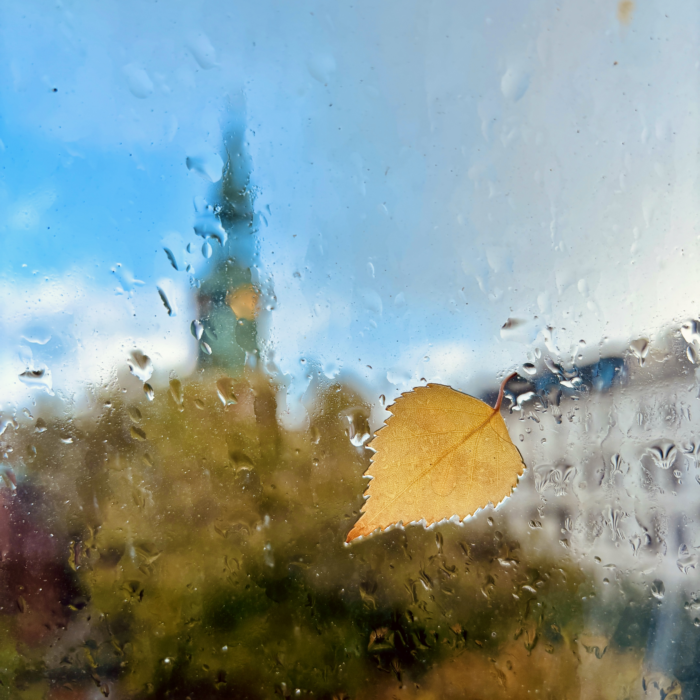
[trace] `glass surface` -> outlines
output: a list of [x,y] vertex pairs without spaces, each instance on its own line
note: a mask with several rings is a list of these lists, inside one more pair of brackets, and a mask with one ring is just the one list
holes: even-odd
[[[268,2],[8,2],[0,9],[0,163],[0,699],[404,698],[700,698],[700,458],[698,245],[699,5],[688,0],[598,2]],[[484,443],[453,473],[423,480],[414,499],[395,489],[399,524],[346,544],[365,502],[366,472],[382,453],[370,442],[403,392],[443,384],[494,406],[499,385],[511,372],[500,413],[526,467],[511,495],[496,492],[488,463],[475,477],[485,494],[475,514],[444,512],[427,528],[421,508],[471,477]],[[419,465],[438,440],[439,426],[406,439]],[[436,406],[416,412],[418,425]]]

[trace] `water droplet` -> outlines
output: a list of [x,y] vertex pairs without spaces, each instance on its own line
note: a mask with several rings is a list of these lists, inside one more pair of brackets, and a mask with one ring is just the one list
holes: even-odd
[[43,418],[39,417],[36,422],[35,427],[35,432],[38,433],[42,433],[46,431],[47,429],[47,424],[45,420]]
[[624,463],[622,460],[620,455],[616,453],[612,456],[610,460],[611,468],[611,476],[618,474],[622,475],[623,473],[622,467]]
[[377,316],[381,316],[383,312],[383,305],[380,295],[374,290],[370,289],[360,290],[359,295],[362,300],[363,304],[365,310]]
[[533,327],[532,323],[524,319],[509,317],[501,328],[500,335],[502,339],[517,342],[529,342],[534,336]]
[[190,38],[187,45],[193,57],[202,70],[209,70],[219,65],[216,59],[216,52],[209,39],[205,34],[199,34]]
[[12,427],[16,430],[18,428],[18,424],[14,417],[9,417],[0,415],[0,435],[4,434],[8,427]]
[[692,320],[682,324],[680,328],[683,339],[690,345],[695,345],[700,348],[700,331],[698,321]]
[[163,249],[167,256],[169,261],[173,268],[177,271],[179,270],[178,264],[172,251],[166,247],[163,248]]
[[146,441],[146,433],[140,428],[132,424],[130,431],[131,437],[137,440],[142,441]]
[[274,557],[271,543],[267,542],[263,548],[263,557],[266,565],[270,567],[274,567]]
[[336,63],[335,58],[330,54],[318,53],[307,60],[307,68],[311,76],[320,83],[324,85],[327,85],[336,69]]
[[501,79],[501,91],[505,98],[513,102],[517,102],[523,97],[529,86],[530,75],[519,66],[510,66],[503,75]]
[[322,369],[325,376],[330,379],[334,379],[339,373],[341,368],[336,363],[332,361],[326,360],[323,364]]
[[526,363],[522,366],[524,372],[529,375],[534,375],[536,372],[536,368],[534,364],[530,363]]
[[537,394],[533,391],[527,391],[517,396],[515,401],[514,410],[523,410],[523,405],[529,401],[533,399],[537,398]]
[[169,392],[179,411],[184,411],[184,394],[182,385],[180,380],[174,378],[170,380],[169,385]]
[[549,356],[545,356],[544,363],[548,370],[552,373],[557,375],[561,375],[561,371],[559,367]]
[[695,347],[689,344],[686,351],[686,355],[689,361],[694,364],[697,364],[698,359],[698,355],[697,351]]
[[140,99],[146,99],[153,91],[154,87],[150,78],[144,69],[133,63],[123,66],[123,72],[126,78],[127,84],[130,91],[134,96]]
[[173,306],[169,300],[165,292],[161,287],[157,287],[157,290],[164,305],[167,311],[169,316],[176,316],[176,312]]
[[646,338],[641,338],[631,342],[629,348],[632,353],[639,361],[640,366],[644,366],[649,349],[649,342]]
[[665,587],[663,581],[659,580],[654,580],[651,586],[651,592],[654,597],[660,600],[664,598],[665,592]]
[[691,551],[687,544],[681,544],[678,551],[677,566],[682,573],[686,574],[697,566],[697,556],[694,551]]
[[356,447],[361,447],[370,439],[370,430],[367,418],[362,412],[357,411],[345,416],[349,423],[348,437],[349,437],[351,443]]
[[23,340],[33,344],[41,345],[45,345],[50,341],[52,336],[48,329],[40,325],[33,325],[28,328],[25,328],[21,336]]
[[207,153],[194,156],[188,156],[186,159],[186,165],[188,169],[198,173],[206,180],[213,183],[218,182],[221,178],[224,164],[218,153]]
[[52,381],[51,372],[45,367],[37,369],[28,369],[21,373],[19,376],[20,381],[26,385],[32,387],[37,387],[45,390],[49,395],[53,395],[52,386]]
[[136,287],[145,285],[143,281],[135,278],[134,274],[132,273],[120,263],[117,263],[111,270],[119,282],[116,290],[117,294],[124,294],[131,296]]
[[677,449],[675,445],[671,443],[665,443],[648,448],[648,452],[652,457],[654,462],[657,467],[664,470],[668,470],[675,461],[677,454]]
[[211,346],[207,343],[203,341],[200,342],[200,347],[203,352],[208,355],[212,355],[212,350]]
[[142,415],[140,411],[137,407],[131,407],[128,409],[128,413],[131,419],[134,423],[140,423],[142,419]]
[[192,321],[190,329],[192,334],[197,340],[201,340],[202,336],[204,332],[204,327],[202,323],[198,320]]
[[238,451],[230,453],[229,457],[231,464],[236,471],[252,471],[254,467],[253,461],[245,453]]
[[146,383],[145,382],[143,388],[146,396],[149,401],[153,401],[155,396],[153,388],[150,384]]
[[698,466],[698,460],[700,456],[700,440],[696,443],[691,441],[682,444],[682,449],[685,454],[688,455],[690,460],[696,469]]
[[391,383],[395,385],[400,385],[409,383],[412,377],[412,373],[408,371],[401,368],[392,368],[387,373],[387,380]]
[[208,259],[211,257],[213,250],[211,245],[208,241],[204,241],[202,245],[201,251],[204,258]]
[[0,474],[5,485],[13,491],[16,490],[17,485],[17,481],[15,473],[11,466],[5,465],[0,468]]
[[201,197],[196,197],[195,201],[196,217],[194,227],[195,234],[205,239],[214,239],[223,245],[227,239],[227,234],[221,223],[218,213],[212,206],[207,204]]
[[133,350],[127,361],[127,363],[131,372],[135,377],[146,383],[153,373],[153,366],[150,358],[139,350]]
[[231,378],[223,377],[216,382],[217,394],[224,406],[233,405],[237,404],[237,399],[233,391],[234,383]]

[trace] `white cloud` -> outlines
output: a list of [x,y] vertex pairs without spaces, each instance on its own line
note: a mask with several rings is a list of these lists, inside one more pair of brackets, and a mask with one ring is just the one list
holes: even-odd
[[[184,277],[168,280],[170,292],[177,301],[179,316],[170,317],[160,301],[155,287],[140,287],[129,296],[118,295],[107,287],[86,282],[81,274],[72,271],[58,277],[0,282],[0,305],[4,310],[0,330],[5,341],[2,345],[0,367],[0,384],[3,388],[3,407],[28,405],[50,377],[53,391],[63,397],[79,396],[88,388],[108,383],[118,371],[125,370],[131,352],[137,348],[152,358],[155,369],[166,376],[172,369],[185,375],[193,370],[197,355],[197,346],[188,329],[195,314],[192,295]],[[21,379],[20,374],[33,370],[45,370],[40,381],[28,375]]]

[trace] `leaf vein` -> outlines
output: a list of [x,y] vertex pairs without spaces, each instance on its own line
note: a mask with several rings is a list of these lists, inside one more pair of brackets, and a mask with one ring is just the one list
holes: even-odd
[[[492,415],[483,422],[475,427],[465,435],[464,439],[444,452],[436,461],[425,469],[397,494],[382,508],[376,512],[368,519],[369,523],[373,523],[377,521],[378,517],[398,500],[411,488],[419,481],[428,474],[448,455],[456,450],[464,444],[476,433],[484,428],[492,419],[496,415],[496,411],[493,411]],[[474,461],[472,461],[472,484],[473,482],[473,475]]]

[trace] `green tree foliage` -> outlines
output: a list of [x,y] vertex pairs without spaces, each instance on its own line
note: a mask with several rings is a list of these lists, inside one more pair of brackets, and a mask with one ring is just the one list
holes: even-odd
[[3,667],[0,678],[10,697],[43,697],[52,687],[82,698],[89,688],[134,698],[239,697],[308,697],[374,697],[372,689],[415,685],[466,652],[494,656],[514,639],[528,653],[539,645],[569,655],[580,625],[580,575],[549,562],[521,561],[520,544],[481,522],[466,527],[450,524],[431,532],[419,527],[400,529],[348,546],[343,541],[358,516],[370,452],[348,440],[349,420],[366,420],[370,408],[357,393],[316,373],[316,392],[308,431],[281,430],[276,419],[276,388],[259,370],[246,370],[232,384],[237,403],[224,405],[216,390],[221,371],[211,369],[182,384],[183,403],[164,390],[152,401],[126,405],[116,393],[104,392],[94,416],[53,421],[40,434],[30,425],[21,426],[13,441],[18,453],[33,457],[17,461],[17,491],[2,491],[11,516],[5,566]]

